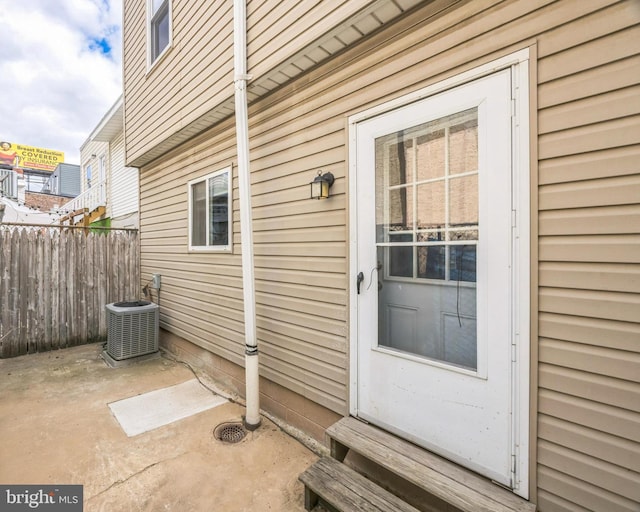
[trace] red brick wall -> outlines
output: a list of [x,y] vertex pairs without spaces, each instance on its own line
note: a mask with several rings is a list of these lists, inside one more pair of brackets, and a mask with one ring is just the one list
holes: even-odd
[[30,192],[25,192],[25,204],[30,207],[38,209],[44,212],[48,212],[52,210],[53,206],[56,205],[60,207],[69,201],[68,197]]

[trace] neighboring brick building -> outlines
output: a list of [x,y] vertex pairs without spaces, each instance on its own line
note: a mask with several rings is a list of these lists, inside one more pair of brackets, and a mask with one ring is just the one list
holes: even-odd
[[65,196],[42,193],[30,192],[26,191],[25,194],[25,202],[26,206],[34,208],[46,213],[57,207],[59,207],[69,201],[69,197]]

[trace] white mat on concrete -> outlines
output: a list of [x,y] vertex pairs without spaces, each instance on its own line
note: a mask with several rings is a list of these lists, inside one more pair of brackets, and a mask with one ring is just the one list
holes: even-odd
[[157,390],[133,397],[110,403],[109,407],[126,434],[130,437],[143,433],[223,404],[227,400],[210,392],[199,383],[196,378],[177,385]]

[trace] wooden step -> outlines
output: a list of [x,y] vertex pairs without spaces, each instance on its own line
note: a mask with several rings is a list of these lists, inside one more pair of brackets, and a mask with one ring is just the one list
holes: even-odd
[[98,206],[97,208],[90,212],[88,218],[89,216],[88,222],[91,223],[101,218],[106,212],[106,207],[104,206]]
[[449,461],[373,426],[348,416],[328,428],[326,433],[330,441],[331,456],[342,461],[350,449],[435,496],[465,512],[532,512],[536,509],[535,505],[482,477]]
[[329,458],[322,458],[300,475],[299,479],[305,486],[305,510],[312,510],[320,499],[335,509],[342,512],[420,512],[413,507],[335,459]]

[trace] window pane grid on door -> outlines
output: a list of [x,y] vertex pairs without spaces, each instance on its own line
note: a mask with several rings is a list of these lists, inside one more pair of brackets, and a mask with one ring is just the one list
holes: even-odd
[[377,245],[385,248],[387,265],[385,269],[387,277],[430,279],[444,281],[460,281],[475,282],[475,259],[478,236],[478,170],[477,107],[376,139]]

